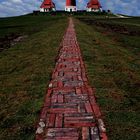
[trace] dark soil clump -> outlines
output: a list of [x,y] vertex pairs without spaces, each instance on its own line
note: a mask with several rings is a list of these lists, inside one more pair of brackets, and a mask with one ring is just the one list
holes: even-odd
[[9,35],[7,35],[1,38],[0,39],[0,52],[6,49],[11,47],[16,44],[16,43],[20,41],[24,38],[26,37],[19,34],[12,33]]
[[99,26],[106,29],[108,31],[113,32],[111,31],[116,32],[122,34],[133,36],[140,36],[140,30],[136,30],[128,27],[128,26],[116,24],[108,23],[98,20],[94,19],[96,20],[83,19],[79,19],[81,18],[78,19],[84,22],[86,22],[86,24],[90,25],[94,25]]

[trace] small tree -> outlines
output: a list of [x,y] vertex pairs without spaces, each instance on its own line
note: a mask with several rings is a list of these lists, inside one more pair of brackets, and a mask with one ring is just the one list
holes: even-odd
[[108,9],[107,12],[110,13],[111,13],[111,10]]

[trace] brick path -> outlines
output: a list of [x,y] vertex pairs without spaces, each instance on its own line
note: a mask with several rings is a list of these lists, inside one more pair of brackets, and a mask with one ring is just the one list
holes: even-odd
[[54,72],[53,71],[52,79],[50,83],[42,110],[40,115],[40,119],[37,127],[36,136],[36,140],[107,140],[104,124],[101,118],[101,114],[99,108],[97,104],[94,96],[95,90],[90,87],[86,76],[84,63],[83,63],[80,51],[76,38],[76,34],[74,29],[74,25],[72,19],[70,19],[68,28],[64,36],[61,49],[59,55]]

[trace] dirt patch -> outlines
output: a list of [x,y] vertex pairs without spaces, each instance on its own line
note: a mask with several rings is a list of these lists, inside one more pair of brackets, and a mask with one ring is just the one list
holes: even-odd
[[124,96],[114,91],[115,92],[111,92],[109,95],[110,98],[112,98],[117,101],[121,102],[124,98]]
[[27,37],[26,35],[22,35],[13,33],[9,35],[4,36],[6,37],[0,38],[0,52],[13,46],[24,39],[24,38],[28,38]]
[[[128,27],[124,25],[115,24],[107,23],[106,23],[102,21],[94,20],[82,19],[78,19],[84,22],[86,22],[86,24],[90,25],[94,25],[102,27],[108,31],[113,32],[111,31],[116,32],[122,34],[133,36],[140,36],[140,30],[135,30],[131,29]],[[106,32],[105,33],[106,35]]]
[[0,27],[0,29],[4,29],[13,28],[25,27],[27,25],[10,25],[6,26]]

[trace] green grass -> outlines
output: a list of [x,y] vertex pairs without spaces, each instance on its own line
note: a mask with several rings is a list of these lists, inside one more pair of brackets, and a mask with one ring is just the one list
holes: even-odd
[[[100,26],[96,26],[93,24],[87,25],[86,22],[82,22],[78,20],[75,20],[76,26],[76,30],[78,39],[81,49],[84,61],[86,64],[87,72],[91,85],[97,89],[97,93],[96,94],[98,103],[99,103],[104,116],[105,121],[107,129],[107,134],[110,140],[138,140],[140,137],[139,133],[140,129],[139,126],[140,120],[139,109],[140,103],[139,105],[140,94],[139,96],[140,90],[140,60],[139,56],[140,52],[140,36],[130,36],[118,33],[112,31],[112,32],[108,31]],[[105,18],[102,22],[108,22]],[[131,24],[132,20],[130,23],[127,19],[127,23]],[[134,25],[131,25],[132,30]],[[94,20],[93,18],[89,20]]]
[[131,25],[140,26],[140,17],[132,17],[130,18],[124,18],[114,19],[106,20],[106,22],[110,23],[111,22],[115,24],[119,23],[120,24],[125,25],[129,25],[133,26]]
[[51,77],[52,70],[54,69],[55,61],[58,51],[60,42],[61,42],[63,35],[67,25],[67,18],[59,16],[55,17],[47,16],[26,16],[22,17],[2,19],[2,23],[0,20],[0,26],[2,27],[11,26],[24,25],[24,28],[8,28],[2,29],[1,33],[8,34],[11,32],[17,32],[27,34],[29,35],[27,39],[11,48],[0,53],[0,140],[30,140],[34,139],[35,131],[35,126],[39,113],[40,109],[42,105],[48,83]]
[[[15,17],[7,18],[1,18],[0,21],[0,37],[2,37],[9,34],[14,33],[24,35],[28,35],[36,33],[34,32],[39,32],[45,28],[47,29],[51,23],[52,19],[54,21],[56,21],[62,17],[60,16],[54,16],[48,15],[44,16],[42,15],[38,16],[32,15],[28,15],[24,16]],[[47,25],[46,23],[47,21]]]

